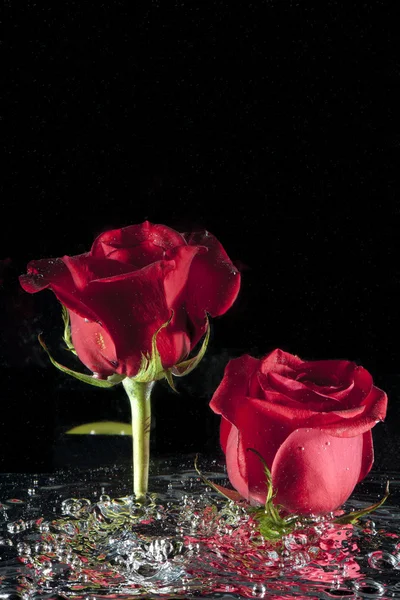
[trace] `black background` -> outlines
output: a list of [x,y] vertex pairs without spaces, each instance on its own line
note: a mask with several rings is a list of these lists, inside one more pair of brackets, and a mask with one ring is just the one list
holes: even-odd
[[[246,352],[259,357],[277,347],[310,359],[343,358],[362,364],[389,395],[388,419],[374,430],[377,455],[376,468],[392,468],[399,451],[398,429],[400,274],[397,245],[400,209],[395,189],[388,98],[398,78],[398,62],[388,51],[390,17],[383,3],[267,1],[234,5],[229,2],[114,2],[24,3],[20,10],[6,3],[5,151],[2,202],[2,242],[1,307],[1,470],[49,470],[78,459],[80,450],[63,433],[76,424],[105,419],[129,421],[129,407],[121,386],[110,391],[89,387],[54,370],[36,340],[41,330],[55,357],[66,363],[60,341],[62,330],[59,306],[50,291],[32,296],[20,290],[17,279],[31,259],[85,252],[99,232],[148,220],[184,231],[206,228],[217,236],[242,272],[242,289],[233,309],[213,322],[209,350],[198,370],[178,382],[179,395],[160,382],[153,393],[154,428],[152,442],[154,454],[189,452],[218,453],[218,419],[207,406],[229,359]],[[79,460],[118,460],[118,452],[129,459],[129,446],[115,447],[107,440],[107,458],[92,450]]]

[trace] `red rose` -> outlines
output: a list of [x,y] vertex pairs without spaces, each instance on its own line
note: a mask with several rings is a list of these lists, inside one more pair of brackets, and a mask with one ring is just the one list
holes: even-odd
[[134,377],[141,363],[142,353],[150,353],[152,337],[162,324],[166,323],[173,312],[173,318],[167,327],[161,330],[157,338],[157,345],[164,368],[172,367],[186,357],[204,334],[206,327],[206,312],[212,316],[221,315],[230,308],[237,296],[240,285],[240,275],[216,238],[207,232],[181,234],[166,226],[147,222],[106,232],[98,236],[89,252],[77,256],[31,261],[28,266],[28,274],[20,277],[20,283],[27,292],[34,293],[49,287],[70,313],[72,342],[81,361],[102,379],[114,373]]
[[373,449],[371,428],[386,416],[387,396],[383,391],[374,386],[371,376],[365,369],[351,362],[342,360],[326,360],[307,362],[278,349],[260,360],[245,355],[229,362],[223,378],[210,403],[212,410],[222,416],[220,435],[222,448],[226,456],[229,479],[238,492],[249,501],[264,503],[266,498],[266,478],[261,460],[252,452],[247,452],[247,448],[254,448],[264,458],[271,472],[273,486],[277,493],[276,502],[284,506],[288,511],[301,514],[322,514],[338,508],[351,494],[356,484],[366,476],[373,464]]

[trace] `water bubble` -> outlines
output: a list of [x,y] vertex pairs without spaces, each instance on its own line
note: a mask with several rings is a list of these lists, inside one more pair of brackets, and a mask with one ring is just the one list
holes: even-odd
[[38,527],[40,532],[45,533],[49,532],[50,530],[50,523],[47,521],[42,521],[39,525]]
[[27,543],[23,542],[19,542],[16,547],[17,551],[20,556],[27,556],[31,555],[31,549],[29,545]]
[[46,554],[52,551],[52,547],[51,545],[44,542],[38,542],[34,545],[34,549],[35,553],[40,554]]
[[267,551],[265,557],[266,559],[264,563],[267,566],[273,566],[277,564],[280,559],[279,554],[275,551]]
[[158,562],[163,562],[172,557],[182,553],[183,549],[183,544],[180,540],[158,539],[154,539],[150,544],[147,551],[147,555]]
[[13,544],[12,540],[8,539],[9,538],[0,537],[0,546],[12,546]]
[[385,570],[395,568],[399,565],[399,559],[392,554],[384,551],[376,551],[368,554],[368,564],[373,568],[379,570]]
[[83,513],[87,513],[92,505],[89,500],[85,498],[79,499],[73,498],[69,498],[62,501],[61,508],[62,514],[71,516],[75,517]]
[[304,534],[289,534],[283,538],[284,545],[286,549],[292,551],[300,549],[300,548],[306,544],[307,544],[307,536]]
[[311,559],[310,555],[306,552],[294,552],[289,555],[284,563],[284,566],[289,565],[294,569],[301,569],[308,565]]
[[265,585],[261,583],[256,583],[258,584],[254,584],[252,588],[252,595],[256,597],[260,597],[262,598],[264,597],[267,590],[267,589]]
[[376,598],[383,595],[385,591],[385,587],[381,584],[371,579],[365,579],[363,580],[357,580],[352,582],[352,586],[355,591],[359,596],[367,598]]
[[52,568],[53,566],[51,561],[45,560],[41,565],[41,573],[46,576],[50,575],[52,570]]
[[7,529],[9,533],[18,533],[26,530],[26,526],[25,522],[21,519],[17,521],[8,523],[7,525]]

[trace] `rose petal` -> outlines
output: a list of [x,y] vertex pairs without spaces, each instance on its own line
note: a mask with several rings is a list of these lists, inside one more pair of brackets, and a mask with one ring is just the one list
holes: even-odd
[[226,451],[228,440],[229,435],[232,427],[233,427],[231,423],[226,419],[222,416],[221,415],[220,428],[220,441],[221,447],[224,453],[226,453]]
[[19,277],[21,285],[28,293],[35,293],[47,288],[51,289],[62,304],[74,311],[79,315],[92,321],[97,321],[99,318],[92,308],[86,305],[85,300],[79,290],[76,288],[74,280],[68,267],[62,259],[58,258],[56,259],[47,259],[32,261],[28,264],[28,274]]
[[107,257],[107,261],[112,262],[116,260],[130,265],[131,270],[142,268],[159,260],[163,260],[165,256],[165,250],[163,247],[156,245],[149,241],[145,241],[133,247],[115,249],[114,251],[109,253]]
[[353,375],[357,365],[353,362],[342,360],[320,360],[316,361],[307,361],[302,363],[299,373],[300,381],[305,379],[312,384],[316,384],[320,387],[325,387],[347,385],[351,384],[353,380]]
[[61,285],[66,285],[71,287],[72,283],[69,271],[61,258],[51,258],[49,259],[45,259],[30,261],[27,266],[27,274],[19,277],[20,283],[24,290],[30,293],[35,293],[47,288],[53,283],[56,282]]
[[243,448],[239,441],[239,434],[238,430],[235,426],[231,426],[229,432],[226,442],[227,471],[230,482],[243,498],[249,501],[248,475],[247,471],[246,456],[243,451]]
[[[86,293],[103,326],[107,329],[114,343],[119,362],[116,372],[130,376],[134,376],[137,372],[140,362],[142,353],[150,353],[152,337],[156,331],[170,318],[171,312],[166,302],[164,286],[164,280],[166,276],[175,266],[173,261],[160,261],[143,269],[121,276],[106,280],[95,280],[88,285]],[[163,335],[163,329],[157,339],[157,346],[161,356],[163,366],[167,368],[174,365],[186,350],[184,337],[175,335]]]
[[353,388],[344,402],[345,402],[346,408],[356,407],[364,403],[368,397],[373,386],[373,380],[371,374],[367,370],[360,366],[357,366],[353,374],[353,378],[354,384]]
[[327,412],[341,407],[340,403],[335,399],[328,398],[316,393],[311,389],[305,385],[293,379],[287,378],[275,373],[267,373],[269,374],[258,373],[259,381],[260,385],[263,389],[265,398],[268,399],[271,392],[279,393],[286,406],[292,406],[297,409],[307,408],[309,410],[319,412]]
[[120,262],[93,258],[88,253],[76,256],[65,256],[61,259],[67,267],[71,275],[76,290],[83,291],[91,281],[100,279],[104,281],[115,277],[122,276],[133,271],[131,266]]
[[349,438],[337,438],[317,429],[297,429],[286,439],[277,452],[271,471],[273,485],[277,492],[276,500],[289,511],[300,514],[323,514],[334,510],[343,504],[350,496],[358,480],[362,470],[363,450],[363,435]]
[[108,231],[101,234],[97,237],[93,244],[90,252],[93,257],[105,258],[128,263],[139,266],[145,266],[155,261],[159,260],[163,257],[162,252],[177,246],[185,245],[186,243],[182,235],[174,230],[166,226],[152,223],[145,221],[144,223],[123,228]]
[[209,251],[205,254],[197,254],[192,263],[187,284],[187,304],[189,315],[194,321],[202,319],[205,311],[214,317],[224,314],[232,305],[238,294],[240,286],[240,274],[227,255],[223,247],[215,237],[207,232],[198,232],[187,236],[188,246],[205,246]]
[[279,374],[286,377],[290,377],[295,374],[297,369],[304,363],[298,356],[292,355],[280,349],[276,349],[262,359],[260,371],[264,374],[268,374],[272,372]]
[[362,463],[359,477],[358,482],[362,481],[370,471],[373,465],[374,460],[374,456],[373,439],[371,429],[363,434],[363,452]]
[[246,398],[248,391],[248,381],[252,374],[256,372],[260,361],[248,355],[242,355],[241,357],[230,360],[225,369],[224,375],[222,380],[215,392],[210,403],[210,408],[217,414],[222,414],[229,422],[234,423],[236,410],[241,403],[246,403]]
[[[385,419],[387,407],[387,397],[386,393],[374,386],[361,407],[350,409],[344,411],[329,413],[325,416],[323,421],[313,417],[306,423],[308,427],[318,426],[329,432],[331,436],[346,437],[351,437],[362,434],[368,431],[378,422]],[[344,418],[345,413],[353,414],[351,418]]]
[[103,379],[116,372],[118,364],[114,343],[108,331],[97,322],[90,321],[81,317],[72,311],[70,311],[71,328],[73,341],[75,349],[82,363],[90,370]]

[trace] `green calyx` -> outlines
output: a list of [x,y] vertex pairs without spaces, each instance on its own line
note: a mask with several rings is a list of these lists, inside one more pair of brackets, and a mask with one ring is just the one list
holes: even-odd
[[117,374],[113,374],[104,380],[99,379],[91,375],[88,375],[83,373],[77,372],[66,367],[57,362],[51,355],[41,335],[39,335],[38,338],[41,345],[48,355],[50,360],[53,365],[61,371],[85,383],[98,387],[105,388],[109,388],[121,382],[125,377]]
[[282,506],[274,504],[274,498],[276,497],[276,493],[273,488],[271,472],[262,456],[255,449],[249,448],[247,450],[256,454],[262,462],[267,481],[267,495],[264,507],[250,507],[249,511],[252,515],[254,519],[258,522],[260,534],[267,540],[272,541],[277,541],[294,530],[295,524],[298,520],[298,515],[281,516]]
[[[141,364],[136,375],[130,378],[134,381],[140,383],[148,383],[165,378],[172,389],[176,391],[172,376],[181,377],[187,375],[197,366],[205,354],[209,340],[210,334],[210,328],[207,315],[205,315],[206,321],[206,331],[201,348],[197,355],[182,362],[168,369],[164,369],[157,346],[157,337],[161,330],[167,327],[170,323],[175,312],[171,311],[171,317],[152,335],[151,353],[142,354]],[[37,336],[42,347],[47,353],[52,364],[61,371],[85,383],[87,383],[96,387],[109,388],[122,382],[127,377],[124,375],[114,374],[103,380],[95,376],[77,372],[62,365],[52,357],[41,335]],[[77,355],[77,353],[72,343],[69,314],[65,306],[62,304],[62,316],[64,324],[64,330],[63,339],[66,345],[67,350]]]
[[[277,493],[273,490],[271,474],[262,456],[255,449],[247,448],[260,458],[264,466],[264,470],[267,480],[267,494],[265,506],[260,508],[250,508],[253,517],[259,523],[261,536],[270,541],[281,539],[283,535],[290,533],[297,527],[296,523],[310,524],[310,519],[306,517],[292,514],[281,518],[282,506],[274,504],[273,501]],[[356,524],[360,518],[376,510],[382,506],[389,496],[389,480],[383,498],[379,501],[361,510],[352,512],[330,520],[331,523],[338,525]]]
[[77,354],[73,345],[72,341],[69,314],[67,309],[64,305],[60,305],[62,306],[62,317],[64,324],[64,330],[63,339],[66,345],[68,350],[77,355]]

